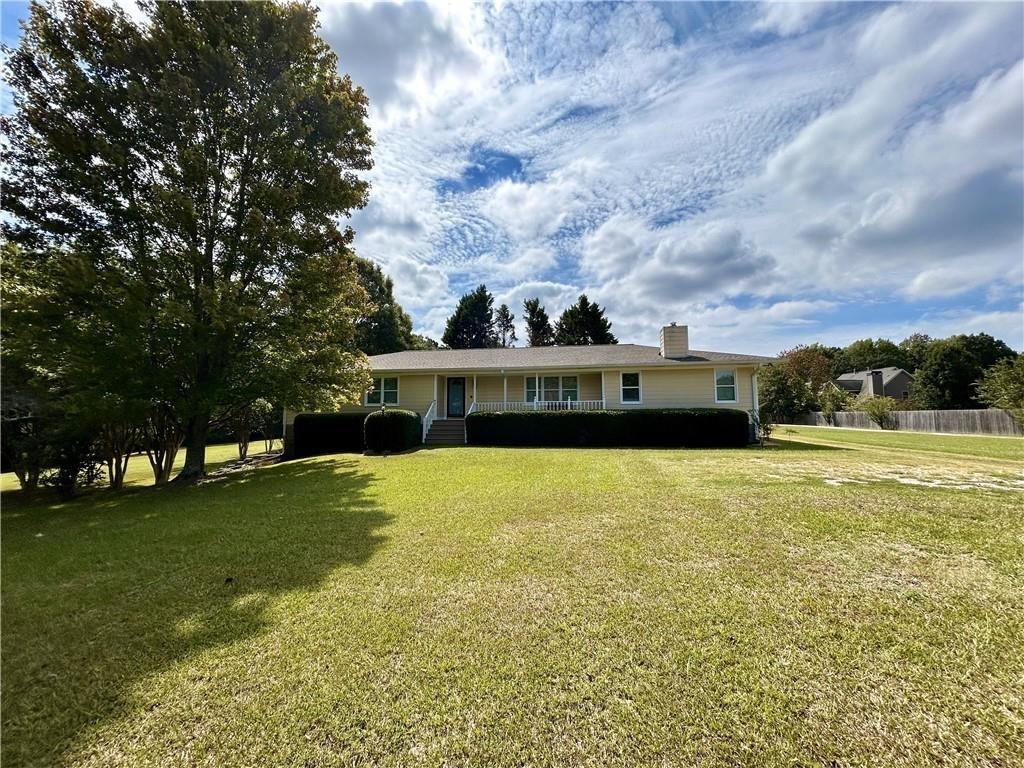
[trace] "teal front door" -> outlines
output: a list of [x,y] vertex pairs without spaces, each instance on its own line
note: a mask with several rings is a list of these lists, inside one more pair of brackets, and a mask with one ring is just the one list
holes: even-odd
[[465,378],[447,378],[447,418],[462,418],[465,414]]

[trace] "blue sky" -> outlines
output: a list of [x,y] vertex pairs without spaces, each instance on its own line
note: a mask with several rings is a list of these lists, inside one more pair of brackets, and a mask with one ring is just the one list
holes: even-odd
[[[388,270],[418,330],[438,338],[459,294],[483,281],[518,314],[523,298],[539,295],[553,316],[583,291],[606,306],[620,341],[654,344],[658,328],[670,320],[688,324],[695,348],[768,353],[813,339],[841,345],[859,337],[987,331],[1023,348],[1022,296],[1024,231],[1024,22],[1021,4],[616,4],[386,5],[321,3],[322,33],[339,54],[340,67],[369,93],[376,146],[370,205],[354,217],[357,250]],[[23,4],[3,2],[3,37],[9,41]]]

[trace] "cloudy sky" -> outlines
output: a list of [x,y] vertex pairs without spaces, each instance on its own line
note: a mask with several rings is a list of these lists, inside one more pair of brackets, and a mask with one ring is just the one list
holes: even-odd
[[[370,205],[353,219],[358,251],[383,265],[419,331],[438,338],[458,295],[482,282],[518,313],[523,299],[539,295],[553,316],[583,291],[606,307],[620,341],[653,344],[666,321],[690,324],[694,347],[768,354],[812,339],[841,344],[863,337],[986,331],[1024,348],[1022,300],[1024,224],[1024,17],[1021,4],[503,4],[492,6],[321,3],[322,33],[339,54],[339,66],[369,92],[376,145]],[[3,2],[3,35],[10,40],[25,6]]]

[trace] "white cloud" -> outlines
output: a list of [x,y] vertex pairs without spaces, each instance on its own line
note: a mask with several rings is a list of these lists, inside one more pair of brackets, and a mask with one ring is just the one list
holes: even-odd
[[[769,344],[791,332],[816,333],[835,307],[861,304],[865,296],[921,304],[983,293],[1004,307],[1021,251],[1022,45],[1018,34],[1022,9],[1011,5],[792,6],[762,6],[755,26],[778,37],[749,48],[750,13],[735,13],[740,29],[678,39],[655,6],[511,5],[431,18],[429,35],[399,24],[425,63],[383,62],[379,71],[395,77],[389,107],[373,116],[376,147],[371,207],[357,220],[357,249],[383,263],[400,265],[396,282],[413,301],[418,325],[436,327],[437,307],[451,307],[459,294],[482,280],[516,309],[522,281],[552,288],[552,300],[572,301],[581,289],[607,306],[621,338],[654,339],[664,320],[731,316],[736,327],[709,324],[712,339]],[[437,180],[458,178],[479,146],[514,155],[522,161],[522,173],[464,194],[438,194]],[[480,63],[465,90],[409,86],[422,71],[439,84],[474,58]],[[778,313],[808,311],[788,321]]]
[[809,2],[765,2],[760,4],[759,8],[760,16],[751,27],[756,31],[773,32],[781,36],[788,36],[800,34],[808,30],[812,25],[828,8],[828,3]]
[[368,2],[364,3],[327,3],[321,10],[320,18],[324,35],[339,57],[339,68],[366,90],[378,120],[393,119],[405,112],[417,111],[429,105],[429,101],[452,94],[464,94],[498,72],[502,59],[487,47],[482,15],[475,6],[464,4]]
[[678,226],[667,230],[651,230],[638,220],[627,215],[620,214],[610,218],[596,230],[582,239],[581,271],[593,281],[595,295],[605,296],[621,310],[629,312],[637,305],[645,305],[653,302],[665,307],[687,300],[713,300],[752,289],[754,281],[763,281],[774,268],[774,258],[760,250],[735,227],[722,223],[708,223],[696,229]]

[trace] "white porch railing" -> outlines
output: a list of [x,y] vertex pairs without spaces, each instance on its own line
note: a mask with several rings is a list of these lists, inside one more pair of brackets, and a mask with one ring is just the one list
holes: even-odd
[[425,443],[431,426],[436,417],[436,407],[437,401],[433,400],[428,408],[426,413],[423,418],[423,429],[422,442]]
[[478,401],[471,404],[470,411],[487,412],[571,411],[592,411],[605,409],[605,400],[581,400],[547,401],[539,400],[537,401]]

